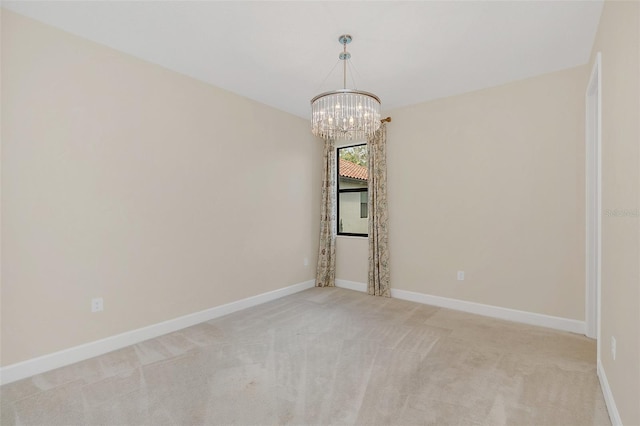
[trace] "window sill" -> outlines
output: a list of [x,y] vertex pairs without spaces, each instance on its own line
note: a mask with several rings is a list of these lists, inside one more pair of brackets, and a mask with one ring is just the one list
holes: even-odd
[[361,236],[343,235],[338,235],[337,233],[336,237],[338,238],[353,239],[368,239],[368,236]]

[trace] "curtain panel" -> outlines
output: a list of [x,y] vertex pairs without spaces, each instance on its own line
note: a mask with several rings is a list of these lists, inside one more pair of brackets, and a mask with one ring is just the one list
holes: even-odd
[[382,123],[381,127],[368,142],[368,174],[369,178],[368,189],[368,207],[369,211],[368,232],[368,244],[369,248],[368,259],[368,293],[372,295],[390,297],[390,282],[388,236],[387,174],[386,153],[386,124]]
[[321,194],[322,198],[321,205],[321,211],[320,232],[316,280],[316,287],[335,287],[336,237],[336,190],[337,168],[335,140],[325,140],[323,159],[322,186]]

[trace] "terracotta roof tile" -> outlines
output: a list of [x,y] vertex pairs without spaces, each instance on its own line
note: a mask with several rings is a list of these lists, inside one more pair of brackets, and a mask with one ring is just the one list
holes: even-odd
[[368,171],[367,167],[361,166],[340,158],[339,161],[339,176],[344,177],[361,180],[368,180]]

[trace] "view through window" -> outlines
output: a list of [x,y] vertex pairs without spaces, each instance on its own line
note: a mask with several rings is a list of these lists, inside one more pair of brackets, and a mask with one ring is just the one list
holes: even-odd
[[368,156],[366,143],[337,149],[338,167],[338,207],[338,235],[367,236],[368,230]]

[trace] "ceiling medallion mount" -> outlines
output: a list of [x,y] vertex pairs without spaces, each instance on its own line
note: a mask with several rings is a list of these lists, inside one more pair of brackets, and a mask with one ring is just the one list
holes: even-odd
[[343,61],[343,89],[336,90],[319,94],[311,100],[312,114],[311,122],[313,134],[325,139],[346,140],[369,140],[380,126],[380,111],[381,103],[379,98],[371,93],[355,89],[346,89],[347,61],[351,58],[351,54],[346,50],[346,45],[352,42],[352,35],[345,34],[340,36],[338,40],[344,47],[338,58]]

